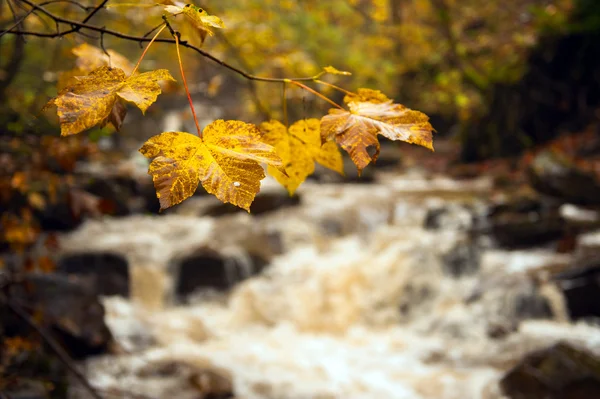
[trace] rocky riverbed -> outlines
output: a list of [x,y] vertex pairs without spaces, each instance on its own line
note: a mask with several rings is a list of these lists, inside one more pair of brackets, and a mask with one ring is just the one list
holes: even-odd
[[[197,196],[163,216],[139,215],[90,221],[61,238],[62,256],[71,273],[77,274],[78,256],[89,256],[84,263],[96,265],[91,275],[97,285],[120,289],[102,297],[106,312],[105,319],[117,344],[112,353],[88,359],[84,365],[89,381],[102,392],[122,397],[179,398],[366,398],[431,399],[568,397],[565,392],[580,392],[580,399],[600,395],[596,355],[600,355],[600,329],[594,323],[594,300],[584,300],[597,293],[593,265],[582,266],[582,261],[597,253],[598,236],[592,226],[575,237],[572,251],[557,251],[562,230],[553,235],[539,234],[538,223],[551,223],[555,214],[538,204],[498,200],[491,178],[454,179],[417,170],[390,169],[377,171],[369,184],[308,181],[291,200],[273,181],[265,180],[259,201],[262,210],[253,214],[234,211],[208,196]],[[576,205],[559,208],[560,229],[590,217]],[[71,396],[79,399],[83,392],[73,388]],[[526,246],[514,245],[531,238]],[[123,267],[106,268],[119,262]]]

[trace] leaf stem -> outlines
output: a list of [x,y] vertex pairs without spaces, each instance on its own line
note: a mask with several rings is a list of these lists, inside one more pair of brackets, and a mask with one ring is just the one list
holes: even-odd
[[288,81],[293,84],[294,84],[303,89],[313,94],[329,103],[337,108],[344,110],[345,109],[327,97],[313,89],[297,81],[291,80]]
[[314,82],[328,86],[332,88],[348,95],[351,95],[354,94],[347,90],[333,84],[317,79],[315,79]]
[[289,126],[288,116],[287,103],[287,83],[283,81],[282,88],[283,86],[282,101],[283,115],[284,123],[287,129]]
[[146,47],[143,52],[134,69],[131,74],[132,77],[137,71],[139,67],[141,62],[145,56],[148,50],[152,44],[161,32],[165,29],[167,25],[165,23],[158,31]]
[[177,31],[174,36],[176,41],[176,47],[177,55],[183,82],[190,106],[190,107],[199,137],[202,138],[202,134],[194,107],[190,92],[187,83],[184,72],[181,58],[180,54],[179,43],[179,34]]

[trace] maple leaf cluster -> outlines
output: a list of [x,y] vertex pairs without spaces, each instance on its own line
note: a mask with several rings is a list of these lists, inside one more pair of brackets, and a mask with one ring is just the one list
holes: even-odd
[[[267,165],[267,171],[293,195],[297,189],[314,170],[316,162],[343,175],[343,160],[338,145],[348,153],[360,173],[370,163],[376,161],[380,150],[378,135],[423,146],[432,150],[432,128],[426,115],[395,103],[380,91],[362,88],[355,93],[347,92],[344,102],[347,110],[300,83],[283,78],[284,84],[293,83],[322,97],[337,107],[319,120],[314,118],[300,120],[288,126],[276,120],[265,122],[259,126],[236,120],[216,120],[201,131],[198,126],[198,136],[185,132],[164,132],[149,139],[139,151],[151,160],[148,173],[152,176],[162,211],[181,202],[195,193],[199,184],[220,200],[248,210],[260,188],[260,181],[266,176],[262,165]],[[121,55],[85,44],[72,50],[77,57],[76,68],[63,74],[59,82],[59,94],[47,104],[56,106],[63,136],[76,134],[95,126],[111,123],[118,131],[127,113],[125,102],[132,102],[144,113],[156,100],[161,91],[160,81],[175,81],[170,73],[164,69],[140,73]],[[222,20],[191,4],[185,5],[165,0],[160,5],[172,16],[182,15],[200,35],[201,41],[213,33],[212,28],[224,28]],[[346,76],[351,74],[328,65],[314,80],[325,74]],[[183,82],[189,97],[182,64],[179,58]]]

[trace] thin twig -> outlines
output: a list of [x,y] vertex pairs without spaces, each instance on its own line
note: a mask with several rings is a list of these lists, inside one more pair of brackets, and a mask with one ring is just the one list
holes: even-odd
[[56,341],[56,340],[43,329],[24,311],[17,305],[11,302],[10,299],[6,299],[6,303],[13,313],[14,313],[39,334],[42,338],[56,354],[59,358],[85,388],[94,399],[103,399],[94,388],[83,374],[77,369],[69,355],[65,351]]
[[167,27],[166,22],[158,31],[146,47],[143,52],[133,70],[131,74],[132,77],[137,71],[139,67],[141,62],[145,56],[148,50],[152,44],[160,34],[166,27]]
[[[11,31],[6,32],[6,34],[12,34],[52,38],[60,37],[77,32],[75,29],[85,29],[102,33],[126,40],[140,42],[148,42],[152,40],[150,38],[130,35],[108,29],[95,26],[61,17],[54,14],[29,0],[18,0],[38,10],[57,22],[73,26],[76,28],[59,33],[50,33],[23,31],[19,32]],[[323,74],[321,73],[311,77],[285,78],[272,78],[253,75],[233,66],[209,53],[184,41],[179,40],[179,45],[195,51],[204,57],[250,80],[266,82],[279,83],[289,80],[300,82],[306,82],[315,80]],[[158,43],[166,43],[177,44],[176,40],[163,38],[154,40]]]
[[[181,74],[187,96],[193,117],[197,130],[199,138],[202,138],[202,134],[197,117],[191,96],[187,83],[185,76],[179,49],[179,32],[175,32],[176,47],[178,60]],[[167,22],[165,26],[169,26],[169,29],[172,33],[172,30]]]
[[297,81],[291,80],[288,82],[294,84],[303,89],[307,91],[324,100],[337,108],[344,110],[344,108],[327,97],[313,89]]

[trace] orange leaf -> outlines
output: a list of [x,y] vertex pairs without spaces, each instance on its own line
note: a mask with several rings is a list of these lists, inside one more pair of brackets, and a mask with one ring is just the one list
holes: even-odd
[[[426,115],[418,111],[413,111],[399,104],[395,104],[381,93],[377,91],[362,88],[355,96],[346,96],[345,100],[348,104],[349,110],[331,109],[328,114],[321,119],[321,137],[323,141],[336,140],[339,145],[347,151],[360,172],[371,162],[375,162],[379,154],[380,146],[376,134],[381,134],[391,140],[398,140],[423,146],[433,151],[432,136],[433,129]],[[373,154],[368,153],[370,149],[374,149]]]

